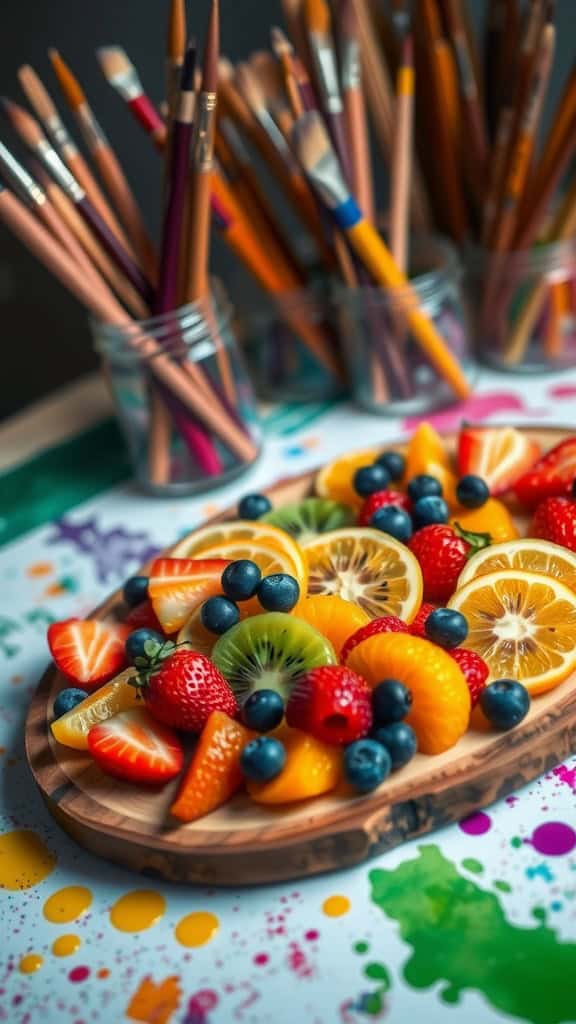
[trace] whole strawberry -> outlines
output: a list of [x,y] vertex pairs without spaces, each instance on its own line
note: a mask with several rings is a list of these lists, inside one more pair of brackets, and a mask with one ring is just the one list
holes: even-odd
[[565,497],[549,497],[539,504],[535,513],[531,534],[535,537],[544,539],[565,547],[576,552],[576,500]]
[[342,664],[345,664],[351,652],[358,644],[371,637],[378,634],[392,632],[409,633],[409,626],[402,620],[395,616],[384,616],[373,620],[360,628],[348,638],[342,649],[340,657]]
[[238,711],[237,701],[226,679],[206,656],[185,648],[177,648],[172,642],[167,642],[152,653],[144,665],[145,659],[137,659],[138,674],[132,682],[139,690],[150,713],[161,722],[181,730],[200,734],[210,714],[214,711],[221,711],[234,718]]
[[344,745],[366,736],[372,725],[371,689],[365,679],[343,666],[326,666],[313,669],[301,676],[294,685],[286,707],[286,720],[289,726],[299,729],[328,744]]
[[448,651],[449,655],[457,662],[465,678],[470,692],[472,709],[478,702],[481,693],[485,686],[490,673],[488,666],[480,656],[475,652],[462,648],[456,648]]
[[490,537],[486,534],[476,534],[458,530],[456,526],[435,524],[424,527],[416,532],[410,541],[408,546],[419,562],[423,577],[424,597],[426,601],[445,604],[455,591],[458,578],[468,559],[476,551],[490,543]]
[[425,629],[425,623],[431,612],[435,610],[435,606],[429,603],[424,602],[421,606],[419,611],[416,617],[409,626],[409,631],[412,635],[421,637],[423,639],[428,639]]
[[404,494],[398,491],[392,490],[382,490],[371,494],[364,502],[359,514],[358,521],[358,526],[370,526],[373,515],[380,509],[386,506],[393,505],[401,508],[410,513],[412,505],[410,499]]

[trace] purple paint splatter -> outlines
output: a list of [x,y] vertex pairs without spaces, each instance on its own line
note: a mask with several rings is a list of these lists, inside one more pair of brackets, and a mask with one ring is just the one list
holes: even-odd
[[524,841],[531,844],[540,854],[552,856],[561,856],[570,853],[576,846],[576,833],[572,827],[560,822],[548,822],[538,827],[533,833],[531,839]]
[[490,817],[484,812],[477,812],[460,821],[459,826],[464,833],[471,836],[478,836],[486,833],[492,828],[492,822]]

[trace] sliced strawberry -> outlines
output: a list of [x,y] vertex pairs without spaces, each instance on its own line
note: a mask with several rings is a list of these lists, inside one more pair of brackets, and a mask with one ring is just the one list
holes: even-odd
[[138,783],[153,784],[164,783],[175,777],[182,769],[184,761],[183,749],[177,734],[173,730],[158,722],[143,708],[136,708],[121,713],[91,728],[88,734],[88,748],[93,758],[103,771],[118,778]]
[[55,623],[49,627],[47,637],[51,654],[58,669],[68,678],[88,691],[115,677],[127,664],[125,642],[132,628],[124,624],[114,624],[93,620],[81,620],[74,618]]
[[358,521],[358,526],[370,526],[372,517],[377,511],[386,506],[391,505],[402,508],[409,513],[411,512],[412,504],[407,495],[391,489],[376,492],[368,497],[364,502],[359,514]]
[[160,633],[163,633],[163,628],[155,613],[150,600],[146,600],[130,610],[124,621],[130,626],[131,631],[141,628],[148,628]]
[[514,492],[519,501],[529,508],[533,508],[546,498],[551,497],[570,496],[572,484],[576,477],[576,437],[572,437],[557,445],[538,460],[534,466],[517,480],[514,487]]
[[174,804],[170,812],[182,821],[190,822],[205,815],[225,803],[242,784],[243,778],[240,768],[240,757],[243,749],[254,734],[223,712],[215,711],[210,714],[193,755],[191,763]]
[[194,559],[160,558],[153,562],[150,572],[148,592],[154,610],[165,632],[169,634],[177,632],[196,609],[201,604],[209,597],[221,592],[221,576],[229,562],[221,559]]
[[540,454],[540,447],[524,434],[511,427],[464,427],[460,433],[458,451],[458,469],[460,477],[471,474],[481,477],[489,487],[492,495],[496,496],[509,490],[523,474],[533,466]]

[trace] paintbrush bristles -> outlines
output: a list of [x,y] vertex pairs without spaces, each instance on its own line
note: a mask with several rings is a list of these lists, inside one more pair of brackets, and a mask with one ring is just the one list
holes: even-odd
[[19,136],[33,149],[43,142],[48,142],[45,135],[37,121],[22,107],[7,98],[1,97],[0,102],[12,126]]
[[292,137],[300,162],[315,188],[329,207],[333,210],[349,199],[350,193],[322,117],[316,110],[305,113],[294,125]]
[[212,0],[212,4],[204,53],[202,87],[202,91],[206,93],[215,93],[218,87],[220,34],[219,11],[219,4],[218,0]]
[[35,71],[30,65],[22,65],[18,71],[18,78],[22,89],[40,119],[46,122],[58,116],[56,108],[44,85]]
[[271,41],[273,50],[277,58],[280,59],[285,56],[288,57],[292,56],[294,52],[294,48],[285,33],[280,27],[274,26],[271,30]]
[[247,63],[243,62],[237,65],[236,72],[236,80],[238,88],[245,100],[253,111],[259,111],[266,106],[264,94],[257,77]]
[[121,47],[115,46],[107,46],[98,48],[97,53],[97,57],[106,79],[110,82],[119,77],[128,75],[132,76],[137,74],[134,66],[130,60],[125,50]]
[[330,31],[330,22],[331,20],[330,11],[325,0],[305,0],[304,9],[305,17],[309,31],[314,34],[326,36]]
[[77,79],[56,49],[50,49],[48,53],[53,69],[66,100],[72,110],[76,110],[81,107],[86,103],[86,97]]

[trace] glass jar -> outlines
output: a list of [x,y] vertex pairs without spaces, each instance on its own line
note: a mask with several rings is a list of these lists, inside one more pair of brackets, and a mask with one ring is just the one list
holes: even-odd
[[458,400],[451,386],[430,361],[410,327],[405,311],[414,308],[415,297],[420,311],[432,322],[446,349],[462,369],[470,383],[475,377],[467,306],[462,285],[463,268],[454,247],[443,238],[415,238],[411,243],[410,288],[404,290],[367,287],[356,289],[338,289],[334,301],[336,322],[346,360],[354,399],[361,406],[375,413],[394,416],[418,414],[450,404]]
[[138,483],[147,491],[159,495],[185,495],[204,491],[227,482],[248,469],[260,454],[261,440],[254,395],[232,325],[232,308],[218,282],[213,282],[212,292],[207,299],[140,322],[128,319],[121,325],[92,322],[95,347],[101,357]]
[[475,250],[469,255],[470,278],[478,314],[476,337],[479,359],[498,369],[532,373],[558,369],[576,365],[576,238],[571,238],[546,245],[538,245],[527,251],[501,254]]

